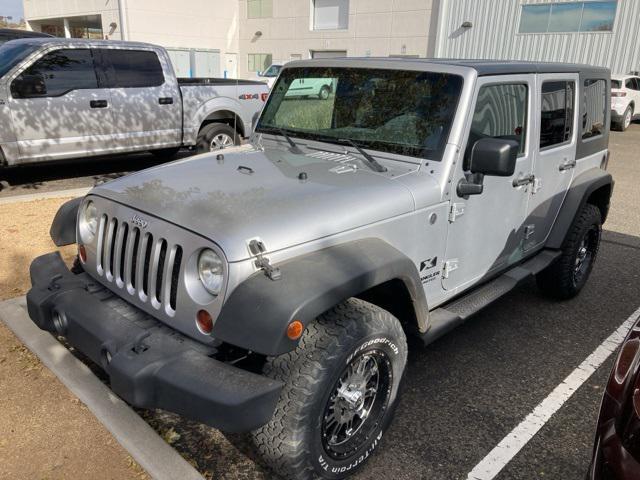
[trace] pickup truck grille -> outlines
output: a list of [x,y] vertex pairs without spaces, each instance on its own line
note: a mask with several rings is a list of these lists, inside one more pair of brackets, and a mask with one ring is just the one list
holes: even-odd
[[96,258],[96,272],[107,282],[127,291],[131,295],[136,295],[142,303],[148,303],[157,310],[162,308],[170,317],[175,314],[177,301],[179,277],[183,254],[181,245],[173,244],[161,235],[146,231],[126,221],[103,214],[99,224]]

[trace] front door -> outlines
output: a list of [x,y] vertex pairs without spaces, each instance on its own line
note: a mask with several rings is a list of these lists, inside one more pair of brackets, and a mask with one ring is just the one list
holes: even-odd
[[77,157],[89,154],[108,153],[113,145],[113,121],[110,95],[107,90],[99,88],[92,53],[89,48],[55,49],[45,54],[12,80],[9,104],[20,153],[20,161],[47,160]]
[[576,155],[577,130],[579,110],[576,105],[578,74],[544,74],[538,76],[537,89],[537,111],[541,112],[536,122],[537,127],[533,144],[536,145],[533,170],[535,179],[531,189],[527,218],[525,222],[527,231],[526,235],[525,250],[532,250],[542,245],[550,232],[573,177]]
[[483,193],[466,197],[459,197],[453,188],[444,269],[442,279],[444,289],[453,294],[463,290],[485,277],[519,261],[523,256],[523,222],[525,217],[530,186],[526,181],[532,174],[532,121],[532,97],[535,86],[535,75],[510,75],[497,77],[480,77],[477,82],[472,116],[467,127],[467,140],[462,150],[452,178],[454,187],[462,179],[467,171],[470,152],[474,143],[482,138],[490,137],[516,140],[521,144],[514,175],[510,177],[485,176]]

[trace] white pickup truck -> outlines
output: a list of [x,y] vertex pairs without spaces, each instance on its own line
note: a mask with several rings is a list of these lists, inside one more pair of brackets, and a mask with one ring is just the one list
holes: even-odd
[[202,152],[237,144],[249,135],[268,95],[268,87],[263,82],[229,79],[180,79],[176,77],[167,53],[162,47],[143,43],[50,38],[31,38],[11,41],[0,46],[0,166],[137,151],[150,151],[159,157],[172,158],[183,145]]

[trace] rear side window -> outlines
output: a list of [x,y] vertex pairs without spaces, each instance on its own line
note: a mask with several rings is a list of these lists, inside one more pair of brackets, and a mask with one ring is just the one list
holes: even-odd
[[604,133],[607,112],[606,111],[606,96],[607,92],[605,80],[587,79],[584,83],[583,105],[584,109],[582,120],[582,138],[585,139],[598,136]]
[[513,140],[519,142],[519,153],[523,154],[525,146],[528,88],[526,84],[497,84],[482,86],[478,93],[467,149],[467,157],[473,144],[480,139],[489,137]]
[[621,87],[621,81],[619,80],[611,80],[611,88],[614,89],[620,89]]
[[91,50],[87,49],[61,49],[48,53],[33,64],[13,81],[11,87],[12,95],[16,98],[53,97],[61,96],[71,91],[81,89],[94,89],[98,88]]
[[543,82],[541,96],[541,118],[540,149],[547,148],[565,143],[570,141],[573,129],[574,95],[575,87],[575,83],[570,81]]
[[164,83],[164,77],[162,67],[156,53],[152,51],[109,49],[101,49],[102,59],[105,70],[105,86],[109,88],[136,88],[160,86]]

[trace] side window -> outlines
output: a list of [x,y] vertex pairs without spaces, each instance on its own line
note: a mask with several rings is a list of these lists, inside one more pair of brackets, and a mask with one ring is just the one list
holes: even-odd
[[516,140],[520,143],[519,153],[523,154],[525,150],[528,88],[527,84],[496,84],[482,86],[478,94],[466,151],[467,157],[476,141],[488,137]]
[[55,97],[63,95],[73,90],[84,89],[94,89],[98,87],[91,50],[87,49],[61,49],[49,53],[38,60],[14,80],[11,85],[11,90],[13,98]]
[[625,87],[629,89],[636,90],[636,86],[635,81],[633,78],[630,78],[625,81]]
[[152,51],[111,49],[101,49],[102,58],[105,70],[106,82],[106,87],[111,88],[138,88],[159,86],[163,84],[165,80],[161,64],[156,53]]
[[575,83],[570,81],[552,81],[543,83],[541,95],[541,116],[540,149],[552,147],[570,141],[573,129],[574,95],[575,87]]
[[636,91],[640,91],[640,78],[636,77],[635,77],[630,80],[632,80],[632,84],[630,88]]
[[604,133],[607,112],[606,111],[606,97],[607,92],[605,80],[587,79],[584,83],[583,103],[582,132],[582,138],[585,139],[597,136]]

